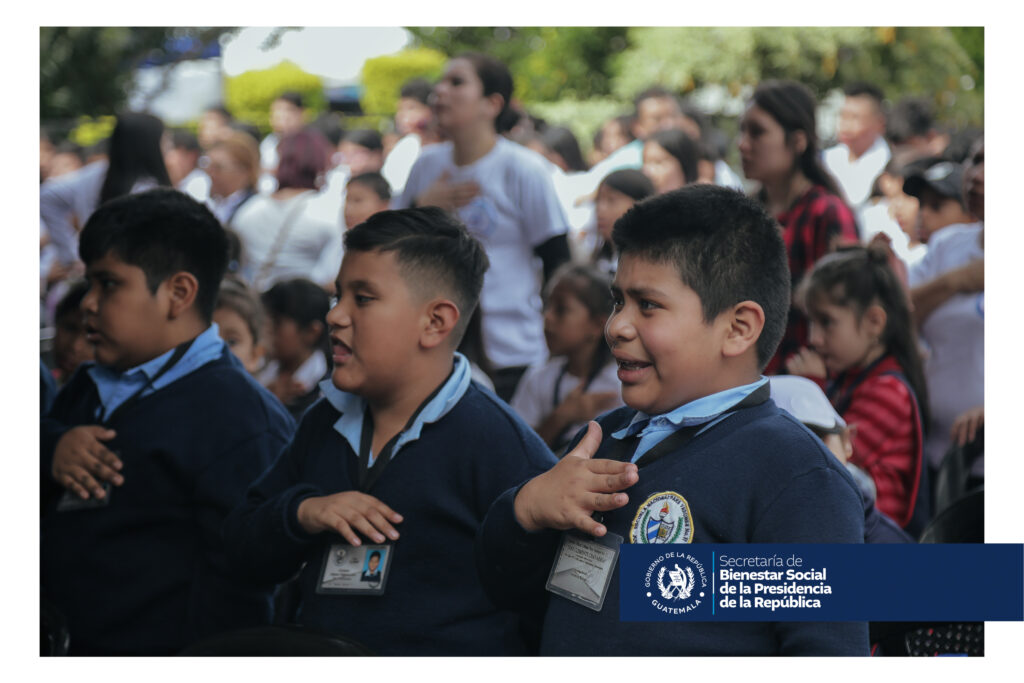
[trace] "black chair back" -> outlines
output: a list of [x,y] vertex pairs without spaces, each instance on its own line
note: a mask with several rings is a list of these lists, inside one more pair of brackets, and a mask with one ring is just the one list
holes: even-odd
[[948,506],[930,522],[919,539],[919,543],[984,543],[984,489],[980,488],[970,492]]

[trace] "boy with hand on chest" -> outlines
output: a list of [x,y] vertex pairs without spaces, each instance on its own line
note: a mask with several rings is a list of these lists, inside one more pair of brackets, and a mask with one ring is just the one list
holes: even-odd
[[496,609],[484,594],[474,568],[474,538],[488,508],[503,490],[551,467],[556,460],[541,440],[500,400],[471,382],[470,362],[455,351],[479,297],[488,260],[481,246],[458,221],[436,207],[380,212],[345,233],[345,254],[336,284],[337,300],[327,316],[334,368],[330,380],[320,384],[326,396],[307,411],[290,446],[248,493],[245,503],[228,518],[227,533],[236,567],[256,580],[281,583],[299,572],[301,603],[297,621],[305,626],[353,637],[378,654],[427,655],[521,654],[526,651],[518,615]]
[[270,621],[270,593],[227,570],[221,533],[223,520],[290,437],[295,425],[277,400],[253,381],[221,340],[211,319],[220,281],[227,266],[227,241],[223,228],[208,209],[178,191],[159,189],[110,201],[92,215],[81,233],[80,250],[89,286],[81,304],[87,338],[97,362],[84,364],[64,387],[41,426],[40,454],[44,515],[41,524],[41,585],[44,596],[68,619],[71,654],[172,655],[199,638],[226,630]]
[[[591,543],[862,543],[863,515],[857,486],[821,442],[769,399],[768,380],[760,374],[781,339],[791,298],[784,246],[776,224],[757,203],[732,190],[709,185],[695,185],[641,202],[616,222],[612,237],[620,258],[612,288],[614,307],[604,333],[618,364],[625,407],[608,413],[587,427],[553,469],[501,494],[487,515],[477,543],[482,581],[496,604],[516,604],[543,592],[563,530],[576,530],[592,537]],[[620,623],[617,567],[613,567],[599,611],[556,594],[548,597],[540,653],[556,655],[674,655],[867,654],[867,626],[862,623]]]

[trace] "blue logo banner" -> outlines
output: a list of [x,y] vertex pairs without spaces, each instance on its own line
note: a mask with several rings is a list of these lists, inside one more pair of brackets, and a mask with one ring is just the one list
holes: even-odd
[[623,544],[619,562],[621,621],[1024,621],[1024,547],[1020,544],[748,544],[675,544],[653,545]]

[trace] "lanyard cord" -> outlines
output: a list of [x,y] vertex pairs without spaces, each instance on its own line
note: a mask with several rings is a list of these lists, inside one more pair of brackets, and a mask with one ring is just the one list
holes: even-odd
[[116,408],[113,412],[101,419],[103,425],[108,426],[113,423],[116,418],[140,400],[142,394],[149,388],[162,376],[177,364],[186,353],[196,339],[194,338],[177,346],[168,361],[138,390]]

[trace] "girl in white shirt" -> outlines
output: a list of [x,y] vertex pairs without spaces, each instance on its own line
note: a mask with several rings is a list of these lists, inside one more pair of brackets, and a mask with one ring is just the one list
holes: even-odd
[[617,367],[604,338],[604,329],[612,304],[608,277],[592,266],[565,265],[553,276],[546,290],[544,309],[544,332],[551,359],[527,370],[511,402],[512,407],[545,441],[559,456],[574,435],[587,421],[608,410],[621,405],[621,384],[617,376]]

